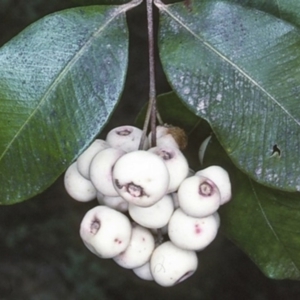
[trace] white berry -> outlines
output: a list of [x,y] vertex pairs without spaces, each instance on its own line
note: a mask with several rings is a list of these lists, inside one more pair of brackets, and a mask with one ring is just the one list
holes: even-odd
[[133,220],[137,223],[145,227],[150,228],[161,228],[167,225],[172,214],[174,210],[174,206],[173,201],[171,195],[166,195],[154,204],[148,207],[141,207],[133,204],[129,204],[128,212]]
[[98,152],[107,148],[109,148],[109,145],[105,141],[100,139],[96,139],[78,158],[77,161],[77,166],[79,173],[83,176],[88,179],[90,179],[90,173],[89,175],[90,165],[93,158]]
[[[173,136],[169,133],[168,132],[168,128],[167,128],[163,126],[157,126],[156,129],[156,146],[163,146],[179,148],[179,147],[176,141]],[[151,144],[152,136],[152,132],[150,132],[148,136],[148,142],[150,146]]]
[[139,267],[133,269],[133,272],[139,277],[144,280],[151,281],[153,280],[153,277],[150,268],[150,262],[147,262],[147,263]]
[[227,202],[231,199],[232,194],[231,189],[231,185],[229,176],[227,171],[221,167],[219,166],[214,165],[206,168],[195,173],[196,176],[203,176],[209,179],[214,182],[214,183],[218,188],[220,192],[221,198],[221,205]]
[[156,248],[151,256],[150,265],[152,275],[155,281],[162,286],[172,286],[179,283],[183,281],[192,275],[196,271],[198,264],[198,260],[195,251],[187,250],[182,249],[174,245],[171,241],[167,241]]
[[[168,126],[161,125],[157,125],[159,126],[156,126],[156,138],[158,139],[169,134],[169,130]],[[152,134],[150,132],[149,137],[150,139]]]
[[[113,129],[107,134],[106,139],[107,143],[110,144],[111,147],[124,150],[125,152],[129,152],[133,151],[138,150],[140,143],[140,142],[142,135],[142,130],[136,127],[127,125],[128,126],[123,126],[117,127]],[[144,146],[147,147],[147,145]]]
[[102,199],[103,204],[108,206],[121,212],[125,212],[128,211],[128,202],[123,199],[122,197],[118,196],[104,196]]
[[163,160],[156,155],[148,151],[138,150],[125,154],[115,163],[113,171],[113,182],[118,193],[122,197],[127,201],[136,205],[146,207],[152,205],[163,197],[168,188],[169,182],[169,175],[168,170]]
[[185,213],[191,216],[198,217],[203,217],[211,214],[215,212],[219,207],[221,198],[219,190],[213,182],[205,177],[198,175],[200,176],[192,176],[185,179],[181,184],[179,188],[177,193],[178,197],[179,205]]
[[132,229],[132,233],[130,241],[128,246],[125,250],[115,257],[113,259],[116,263],[125,268],[130,269],[136,268],[141,266],[148,262],[153,251],[155,246],[154,238],[151,232],[147,229],[136,224],[133,224]]
[[112,179],[112,170],[115,163],[125,152],[121,149],[107,148],[97,153],[93,159],[90,166],[90,178],[92,182],[98,191],[105,195],[110,196],[118,196],[118,192],[115,190]]
[[166,134],[168,135],[165,135],[159,138],[157,138],[156,143],[157,146],[163,146],[179,148],[178,144],[177,143],[171,134]]
[[111,258],[118,255],[128,247],[130,241],[132,228],[129,219],[123,214],[113,209],[106,206],[96,206],[85,214],[80,226],[80,235],[87,248],[92,252],[102,258]]
[[[166,124],[164,125],[160,125],[156,127],[156,146],[166,146],[173,147],[181,149],[181,150],[186,148],[187,144],[187,136],[185,132],[182,128]],[[148,135],[149,144],[152,145],[152,132],[150,132],[149,137]]]
[[64,178],[64,185],[67,192],[70,196],[76,200],[81,202],[85,202],[90,201],[96,198],[96,190],[92,183],[81,175],[78,171],[77,166],[77,162],[74,162],[74,163],[70,165],[68,169],[66,171]]
[[188,176],[189,172],[189,168],[187,160],[180,150],[178,148],[167,146],[159,146],[148,149],[148,151],[154,153],[159,156],[163,159],[168,169],[170,177],[169,187],[168,188],[167,193],[171,193],[176,191],[183,180]]
[[215,238],[217,234],[219,226],[220,221],[217,213],[211,215],[206,217],[201,218],[197,218],[186,215],[179,207],[174,213],[171,218],[169,222],[168,229],[168,234],[171,241],[177,246],[183,249],[192,250],[198,251],[203,249],[209,245]]

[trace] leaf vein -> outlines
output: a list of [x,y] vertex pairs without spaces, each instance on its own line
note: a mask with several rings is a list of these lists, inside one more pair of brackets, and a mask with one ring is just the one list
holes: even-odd
[[300,126],[300,120],[298,120],[273,96],[262,86],[254,79],[249,75],[241,68],[239,67],[232,61],[224,55],[209,43],[202,38],[202,37],[197,34],[177,17],[168,9],[168,5],[163,4],[160,0],[154,0],[155,5],[161,10],[168,14],[169,16],[179,24],[193,36],[197,39],[206,47],[230,65],[250,82],[265,94],[286,114],[299,126]]
[[61,80],[76,63],[81,57],[88,47],[91,45],[92,41],[100,35],[114,19],[118,17],[129,9],[139,4],[142,0],[135,0],[127,4],[122,5],[114,9],[114,10],[104,24],[97,29],[80,49],[66,65],[56,78],[51,84],[45,92],[41,99],[39,103],[31,113],[26,120],[22,125],[8,144],[0,156],[0,162],[8,151],[12,145],[20,135],[21,133],[35,115],[40,108],[48,98],[50,94],[58,85]]

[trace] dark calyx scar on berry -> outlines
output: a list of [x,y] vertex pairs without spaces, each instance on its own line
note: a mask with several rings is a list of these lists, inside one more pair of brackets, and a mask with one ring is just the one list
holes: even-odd
[[131,196],[136,197],[140,197],[147,196],[144,191],[144,190],[141,186],[137,185],[132,182],[129,183],[122,186],[116,178],[115,183],[116,187],[120,189],[126,188],[125,189]]
[[206,181],[202,183],[199,186],[199,194],[203,196],[211,196],[213,192],[214,194],[214,189],[211,183],[208,182],[210,181]]
[[101,224],[99,220],[99,219],[96,218],[94,219],[93,220],[90,227],[90,231],[92,234],[96,234],[100,228]]
[[118,130],[117,133],[118,135],[123,136],[127,136],[131,134],[132,130],[130,130],[127,128],[126,128],[122,130]]

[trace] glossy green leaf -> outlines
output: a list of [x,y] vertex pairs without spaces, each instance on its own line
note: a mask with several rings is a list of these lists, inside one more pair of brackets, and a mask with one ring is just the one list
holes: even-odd
[[72,0],[72,2],[76,5],[80,6],[97,5],[118,5],[128,3],[131,1],[129,0]]
[[257,9],[274,15],[279,18],[295,25],[300,26],[300,1],[296,0],[226,0],[233,3],[240,4],[245,6]]
[[158,104],[159,110],[165,120],[175,122],[176,126],[182,123],[189,134],[189,152],[187,157],[191,166],[196,170],[212,165],[220,165],[229,172],[232,185],[232,200],[220,208],[221,222],[221,231],[246,253],[258,266],[266,276],[276,279],[300,279],[300,193],[289,193],[271,189],[256,183],[236,168],[224,151],[214,135],[210,141],[204,156],[204,163],[201,167],[199,161],[196,163],[199,146],[206,137],[210,135],[210,131],[204,121],[196,116],[180,103],[179,98],[172,92],[158,97]]
[[123,89],[127,67],[128,47],[128,36],[125,13],[134,4],[117,7],[108,7],[95,6],[66,10],[48,16],[33,24],[0,49],[0,204],[10,204],[22,201],[42,191],[51,184],[95,137],[107,121],[117,103]]
[[224,148],[236,165],[254,179],[263,184],[289,191],[300,190],[300,165],[298,161],[300,153],[300,95],[299,91],[300,81],[300,36],[297,28],[269,14],[227,2],[217,1],[202,1],[194,2],[192,11],[187,10],[183,4],[164,5],[157,0],[156,4],[160,10],[159,50],[164,70],[173,89],[193,112],[207,120]]
[[[249,8],[253,8],[273,15],[287,22],[300,27],[300,1],[296,0],[224,0],[227,2],[233,3],[244,6]],[[218,2],[218,0],[208,0],[211,2]],[[203,0],[194,0],[193,3],[198,1],[200,2]]]
[[265,275],[271,278],[278,279],[300,279],[300,193],[294,193],[284,192],[265,187],[253,181],[247,176],[234,167],[214,136],[208,146],[204,159],[204,164],[203,168],[213,164],[222,166],[229,171],[232,183],[233,197],[230,202],[221,207],[220,211],[221,217],[221,230],[254,261]]

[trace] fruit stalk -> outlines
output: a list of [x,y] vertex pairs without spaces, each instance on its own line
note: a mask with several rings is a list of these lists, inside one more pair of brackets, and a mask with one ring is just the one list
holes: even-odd
[[147,130],[150,122],[150,128],[152,133],[151,144],[153,148],[156,144],[156,117],[157,113],[156,104],[156,96],[155,73],[155,53],[154,49],[155,45],[154,38],[153,13],[153,0],[148,0],[146,5],[147,9],[147,17],[148,37],[149,59],[149,101],[147,111],[143,128],[143,134],[141,139],[140,148],[141,149],[147,134]]
[[[155,64],[154,43],[154,39],[153,16],[153,1],[151,0],[147,0],[147,14],[148,32],[149,54],[149,100],[152,104],[151,105],[151,130],[154,134],[156,131],[156,97],[155,74]],[[151,143],[153,148],[156,144],[156,137],[153,133]]]

